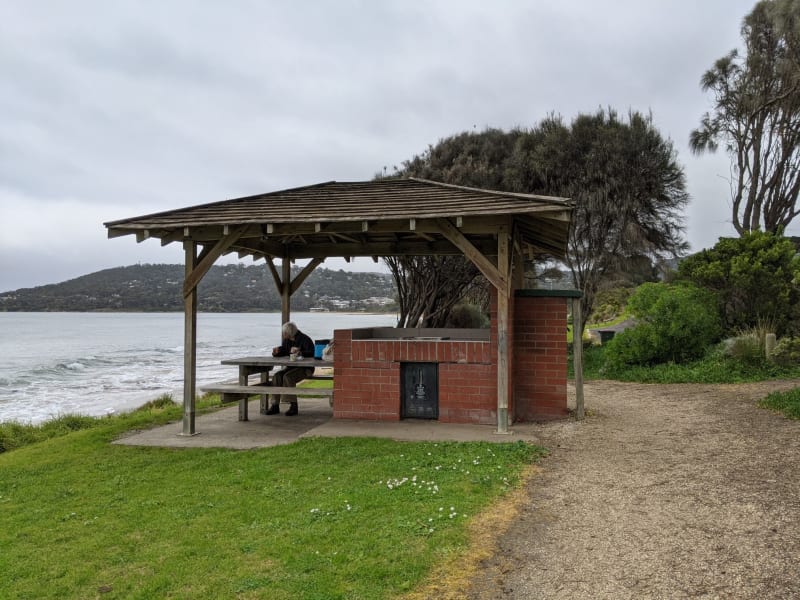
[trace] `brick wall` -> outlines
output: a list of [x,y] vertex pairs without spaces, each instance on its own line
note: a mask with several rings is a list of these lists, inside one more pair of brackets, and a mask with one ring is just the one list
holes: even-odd
[[334,361],[334,418],[377,420],[399,420],[401,416],[401,362],[437,362],[439,377],[439,422],[496,423],[496,368],[493,362],[490,341],[429,340],[391,340],[381,339],[353,340],[351,330],[335,330],[334,335],[335,344]]
[[515,297],[514,337],[515,341],[514,377],[515,385],[515,420],[525,421],[561,418],[567,415],[567,362],[568,358],[566,332],[568,299],[563,297]]
[[[439,421],[497,425],[497,340],[496,295],[492,294],[490,341],[353,339],[351,330],[335,330],[334,418],[395,421],[401,419],[401,362],[437,362],[439,378]],[[511,299],[508,337],[510,344],[508,371],[509,391],[509,415],[516,421],[543,420],[567,416],[567,351],[566,332],[568,299],[564,297],[516,297]]]

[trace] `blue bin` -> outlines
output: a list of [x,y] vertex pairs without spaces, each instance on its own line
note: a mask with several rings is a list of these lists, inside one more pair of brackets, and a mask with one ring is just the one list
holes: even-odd
[[315,348],[314,357],[317,359],[321,359],[324,348],[330,343],[330,339],[319,339],[315,341]]

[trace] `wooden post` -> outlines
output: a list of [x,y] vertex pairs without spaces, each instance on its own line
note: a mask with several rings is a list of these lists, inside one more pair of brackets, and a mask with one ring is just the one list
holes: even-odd
[[579,331],[582,320],[581,298],[572,298],[573,336],[573,362],[576,393],[576,419],[583,420],[585,415],[584,410],[584,396],[583,383],[582,360],[582,331]]
[[291,279],[291,267],[288,253],[284,255],[282,262],[282,280],[281,291],[282,309],[281,324],[288,322],[290,318]]
[[498,230],[498,269],[502,285],[497,287],[497,337],[498,343],[497,386],[497,434],[508,434],[509,358],[509,341],[508,336],[509,318],[509,242],[507,228],[502,225]]
[[[191,436],[196,434],[195,427],[196,362],[196,341],[197,307],[198,300],[196,283],[184,297],[184,353],[183,426],[181,435]],[[184,241],[185,257],[185,282],[191,281],[193,272],[196,266],[197,258],[197,244],[192,241]]]
[[524,284],[524,258],[521,252],[514,252],[512,272],[512,292],[522,288]]

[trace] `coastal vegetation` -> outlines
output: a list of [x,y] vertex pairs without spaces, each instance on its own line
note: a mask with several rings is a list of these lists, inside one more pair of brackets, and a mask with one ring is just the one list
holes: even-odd
[[[760,358],[751,360],[731,355],[728,342],[721,342],[711,348],[700,358],[684,362],[666,362],[650,365],[620,365],[608,362],[607,355],[610,345],[591,345],[584,348],[583,359],[584,380],[611,379],[621,381],[657,384],[691,383],[706,384],[731,384],[782,379],[800,379],[800,363],[795,362],[792,366],[782,366],[773,361]],[[570,361],[569,370],[572,377],[572,365]]]
[[628,324],[601,346],[588,346],[584,354],[584,377],[655,383],[733,383],[781,378],[800,378],[800,335],[796,316],[800,311],[800,258],[795,240],[776,234],[755,231],[734,239],[722,237],[715,246],[687,258],[668,277],[669,282],[648,282],[623,292],[606,291],[600,297],[605,299],[590,317],[590,323],[602,320]]
[[769,395],[758,404],[764,408],[771,409],[781,413],[790,418],[796,419],[800,419],[800,388],[796,388],[786,392],[775,392]]

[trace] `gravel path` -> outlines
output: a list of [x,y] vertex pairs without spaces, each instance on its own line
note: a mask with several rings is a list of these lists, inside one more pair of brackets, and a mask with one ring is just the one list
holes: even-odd
[[735,385],[650,385],[590,381],[584,389],[589,417],[582,423],[571,421],[541,425],[540,442],[552,451],[542,463],[542,472],[530,481],[527,498],[513,523],[497,542],[496,553],[482,565],[466,596],[471,599],[692,598],[800,598],[800,423],[755,406],[755,402],[772,391],[790,389],[800,382],[771,382]]

